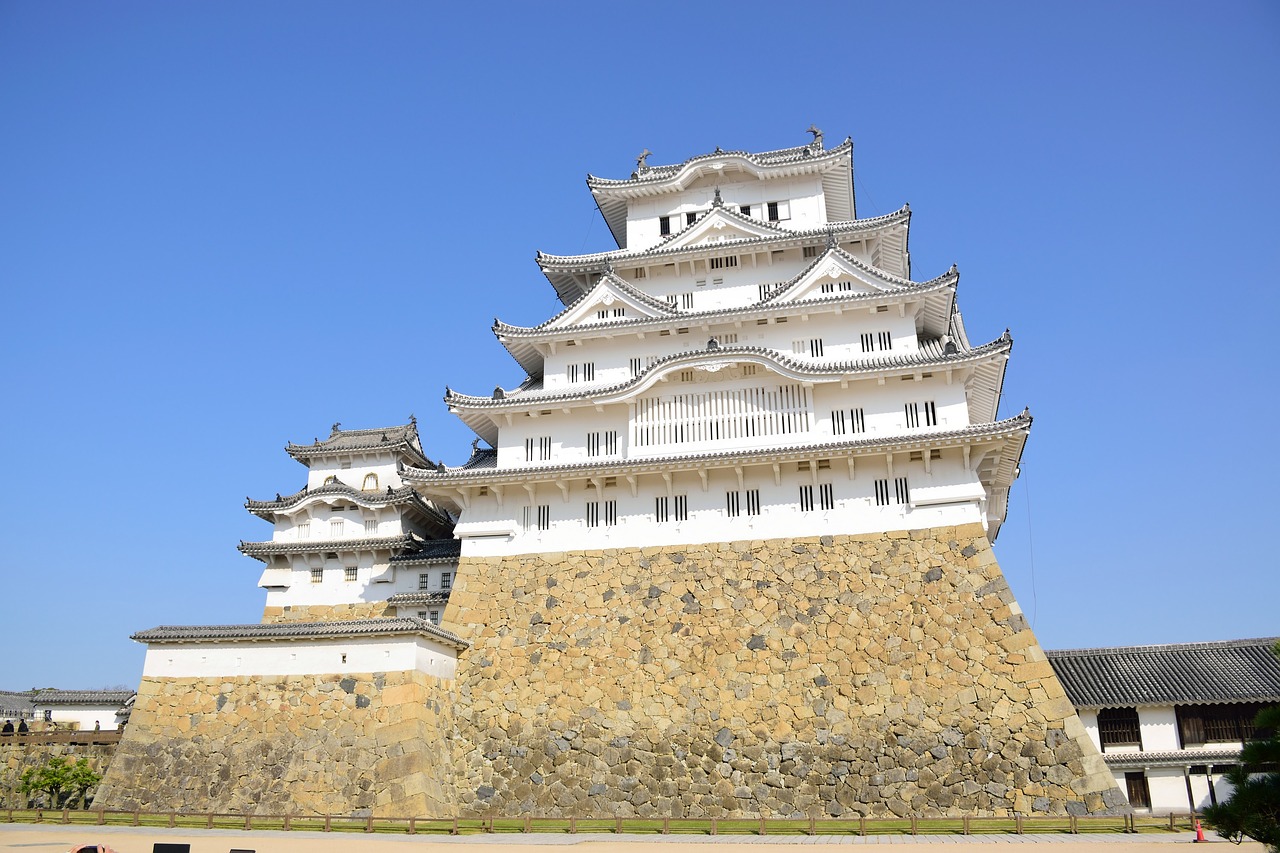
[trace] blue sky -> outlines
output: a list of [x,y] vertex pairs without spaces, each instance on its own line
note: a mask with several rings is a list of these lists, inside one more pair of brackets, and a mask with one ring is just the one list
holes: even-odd
[[1277,315],[1280,5],[1264,2],[559,4],[23,2],[0,2],[0,293],[4,305],[2,439],[11,486],[4,494],[1,687],[135,685],[144,650],[127,635],[158,625],[257,621],[259,564],[234,550],[239,539],[267,539],[270,526],[243,511],[243,499],[296,490],[306,474],[281,448],[326,433],[334,420],[352,428],[403,422],[416,413],[430,456],[461,462],[472,436],[440,403],[444,385],[479,394],[523,376],[488,330],[492,319],[534,324],[556,312],[554,293],[533,262],[535,250],[566,254],[612,248],[583,176],[626,177],[644,146],[652,163],[673,163],[714,148],[763,150],[803,143],[815,122],[831,143],[853,136],[859,216],[878,215],[911,203],[913,276],[921,281],[959,264],[961,304],[974,342],[1015,334],[1002,415],[1030,406],[1036,420],[997,555],[1045,647],[1177,642],[1279,634],[1274,509],[1279,470],[1268,442],[1278,418],[1269,327]]

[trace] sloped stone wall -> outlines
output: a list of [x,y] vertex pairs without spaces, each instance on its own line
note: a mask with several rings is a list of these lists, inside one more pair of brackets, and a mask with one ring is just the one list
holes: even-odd
[[99,790],[96,804],[114,809],[265,814],[376,814],[380,816],[449,816],[455,811],[452,701],[449,684],[418,671],[317,676],[143,679],[126,734]]
[[457,786],[462,814],[731,816],[1032,814],[1118,810],[1126,806],[1014,600],[980,526],[894,533],[462,559],[443,625],[474,643],[459,659],[457,710],[460,737]]

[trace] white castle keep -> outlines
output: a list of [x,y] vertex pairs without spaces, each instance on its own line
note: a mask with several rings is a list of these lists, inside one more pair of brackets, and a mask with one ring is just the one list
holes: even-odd
[[[645,151],[629,179],[587,181],[619,248],[579,256],[537,255],[564,309],[535,327],[494,321],[493,333],[527,375],[517,386],[477,396],[446,389],[445,404],[477,435],[470,458],[455,468],[428,458],[413,419],[401,426],[343,431],[286,450],[309,470],[303,490],[245,506],[275,526],[270,541],[241,542],[240,550],[264,563],[262,624],[156,628],[134,636],[150,645],[136,709],[100,798],[123,808],[387,813],[391,815],[603,815],[672,816],[1084,813],[1125,809],[1125,800],[1018,607],[992,553],[1031,424],[1030,415],[997,416],[1011,336],[973,345],[957,308],[957,268],[914,282],[908,252],[909,208],[867,220],[856,217],[850,140],[828,150],[814,127],[809,145],[759,153],[717,150],[670,166],[648,166]],[[195,766],[219,781],[195,784],[171,768]]]

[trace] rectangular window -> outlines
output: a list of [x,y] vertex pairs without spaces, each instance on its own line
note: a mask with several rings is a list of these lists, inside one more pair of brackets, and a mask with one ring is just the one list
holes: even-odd
[[903,477],[899,477],[895,479],[895,502],[899,504],[908,504],[910,501],[909,494],[909,490],[907,478]]
[[527,506],[523,508],[523,525],[526,530],[531,530],[535,528],[540,531],[548,530],[550,526],[550,522],[549,505],[545,505]]
[[439,625],[440,621],[440,610],[431,610],[428,614],[428,620],[431,624],[435,625]]
[[601,309],[596,312],[597,319],[603,320],[608,319],[609,315],[609,309]]
[[595,374],[594,367],[594,362],[587,362],[579,364],[576,363],[568,365],[567,375],[569,383],[588,382],[594,381]]
[[586,521],[588,527],[600,527],[603,520],[603,526],[615,526],[617,522],[617,503],[615,499],[605,501],[588,501],[586,507]]
[[814,358],[822,357],[824,353],[823,339],[819,338],[817,339],[801,340],[793,341],[793,353],[800,355],[808,355]]
[[766,206],[767,212],[767,219],[770,221],[779,221],[779,207],[778,202],[768,202]]
[[741,497],[739,492],[735,491],[730,491],[726,493],[726,513],[728,517],[737,517],[740,515],[741,503]]
[[659,496],[655,498],[655,511],[654,518],[656,523],[665,523],[669,521],[669,500],[667,496]]
[[683,494],[674,496],[674,503],[675,519],[677,522],[688,521],[688,496]]
[[809,390],[797,383],[744,389],[701,392],[691,390],[637,399],[631,435],[631,447],[644,447],[804,433],[810,431],[811,417]]
[[543,436],[541,437],[533,437],[525,439],[526,459],[527,462],[539,461],[548,461],[551,457],[551,436]]
[[819,485],[819,499],[821,509],[826,510],[834,509],[834,502],[833,485],[830,483],[824,483]]
[[643,279],[647,278],[647,268],[643,267],[634,269],[634,278],[639,279]]
[[758,488],[746,491],[746,501],[747,505],[746,510],[748,516],[756,516],[760,515],[760,496]]
[[441,590],[446,591],[451,590],[452,582],[452,572],[442,572],[441,577],[440,586]]
[[[769,284],[758,284],[758,300],[763,301],[768,297],[771,287]],[[759,321],[763,323],[768,321]]]
[[425,620],[428,618],[428,611],[417,611],[417,618]]
[[612,311],[612,316],[615,318],[625,318],[626,314],[624,308],[614,308]]
[[727,256],[725,257],[714,257],[709,259],[709,265],[711,269],[720,269],[738,267],[738,256]]
[[673,307],[678,307],[679,297],[675,294],[670,294],[665,297],[667,302]]
[[820,284],[820,289],[823,294],[833,294],[837,292],[851,292],[853,289],[853,283],[850,281],[841,281],[839,282],[829,282]]
[[660,234],[661,236],[665,236],[671,233],[671,216],[662,216],[659,218]]
[[340,518],[339,519],[331,520],[329,533],[331,538],[340,538],[343,533],[343,522]]
[[723,333],[717,336],[717,340],[719,344],[723,345],[736,344],[738,341],[738,333]]
[[378,531],[378,521],[375,519],[364,519],[364,531],[366,535],[376,535]]
[[927,401],[919,404],[912,402],[904,405],[906,428],[916,428],[922,425],[921,416],[923,413],[923,426],[937,426],[936,409],[934,401]]
[[323,568],[310,568],[310,577],[311,583],[321,583],[323,580]]
[[[814,258],[818,256],[819,252],[819,248],[816,246],[805,246],[802,250],[802,254],[803,258]],[[826,285],[823,286],[825,289]]]
[[353,582],[357,580],[358,575],[358,571],[357,567],[346,566],[344,569],[344,580],[348,582]]
[[745,216],[751,216],[752,212],[752,205],[740,205],[739,208],[740,213]]
[[681,295],[681,308],[686,311],[693,310],[694,304],[694,297],[693,293],[685,293]]
[[874,483],[875,489],[875,502],[877,506],[888,506],[890,502],[889,497],[888,479],[876,479]]
[[812,511],[814,507],[814,489],[812,485],[803,485],[799,487],[800,497],[800,510],[806,512]]
[[601,431],[587,433],[587,456],[592,457],[617,455],[617,431]]
[[311,525],[309,520],[298,523],[296,530],[296,538],[301,539],[306,539],[310,538],[310,531]]
[[642,371],[641,363],[641,359],[637,357],[632,357],[629,361],[630,372],[632,377],[638,377]]
[[832,431],[833,435],[857,434],[866,432],[864,410],[860,407],[848,410],[835,410],[831,411]]
[[695,223],[698,217],[697,212],[687,212],[685,215],[686,226],[691,225]]
[[430,590],[430,573],[420,573],[418,577],[418,589],[421,591]]
[[861,351],[865,353],[878,350],[883,351],[888,351],[892,349],[892,336],[890,332],[886,331],[871,333],[862,333],[860,337]]
[[1141,746],[1141,737],[1138,713],[1136,708],[1105,708],[1098,710],[1098,720],[1099,738],[1104,752],[1107,746]]

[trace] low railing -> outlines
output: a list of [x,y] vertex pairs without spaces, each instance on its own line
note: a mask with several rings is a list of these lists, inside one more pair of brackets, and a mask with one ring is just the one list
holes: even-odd
[[3,809],[0,814],[7,823],[46,823],[180,828],[460,835],[546,833],[735,835],[813,836],[818,835],[975,835],[1175,832],[1195,830],[1195,814],[1088,816],[1039,816],[924,818],[631,818],[596,817],[544,818],[525,817],[423,818],[356,817],[325,815],[268,815],[90,810]]
[[119,743],[123,732],[118,730],[83,731],[79,730],[61,730],[58,731],[0,733],[0,744],[14,743],[29,744],[43,744],[60,743],[84,745],[106,745]]

